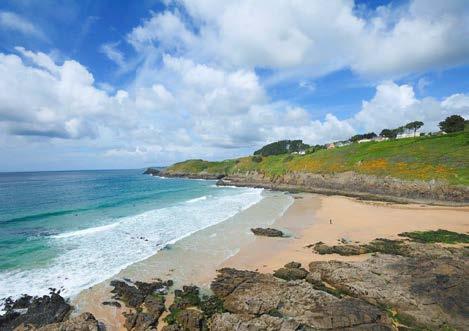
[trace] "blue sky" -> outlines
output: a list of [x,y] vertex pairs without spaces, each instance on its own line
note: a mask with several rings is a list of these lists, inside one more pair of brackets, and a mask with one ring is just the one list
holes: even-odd
[[129,168],[168,164],[188,158],[221,159],[243,155],[266,143],[280,139],[300,139],[313,144],[345,139],[356,133],[398,126],[412,120],[423,120],[425,131],[435,131],[439,121],[454,113],[469,117],[469,3],[464,0],[355,1],[350,0],[312,1],[253,1],[185,0],[109,1],[9,0],[0,3],[0,160],[0,171]]

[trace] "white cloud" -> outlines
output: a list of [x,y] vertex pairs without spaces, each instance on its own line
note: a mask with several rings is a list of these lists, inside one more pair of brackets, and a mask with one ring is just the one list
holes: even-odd
[[42,31],[42,30],[37,27],[27,20],[20,16],[12,12],[4,11],[0,11],[0,27],[10,30],[20,32],[20,33],[42,39],[47,39]]
[[125,65],[125,59],[123,53],[118,50],[117,47],[120,44],[117,42],[115,43],[106,43],[102,45],[101,45],[100,49],[99,49],[101,53],[105,54],[108,58],[109,59],[115,63],[120,67],[124,67]]
[[454,114],[458,114],[469,119],[469,96],[462,94],[455,94],[440,101],[434,98],[429,97],[421,99],[416,98],[412,86],[404,84],[399,86],[393,82],[387,81],[377,86],[375,96],[369,101],[363,101],[362,109],[349,121],[356,128],[365,131],[374,131],[378,133],[385,128],[395,128],[403,125],[409,122],[418,120],[425,122],[424,131],[433,131],[438,130],[437,124],[446,117]]
[[465,0],[431,1],[411,0],[409,4],[393,5],[379,8],[366,17],[358,16],[352,0],[333,0],[322,2],[303,0],[292,2],[280,0],[269,0],[253,1],[245,0],[221,2],[216,0],[175,0],[187,13],[191,20],[190,25],[177,10],[156,14],[138,26],[128,35],[128,39],[136,49],[153,47],[162,52],[175,52],[198,61],[216,63],[226,68],[268,68],[306,77],[316,77],[338,69],[349,68],[362,75],[377,78],[393,78],[410,73],[468,63],[469,45],[466,41],[468,33],[469,7]]

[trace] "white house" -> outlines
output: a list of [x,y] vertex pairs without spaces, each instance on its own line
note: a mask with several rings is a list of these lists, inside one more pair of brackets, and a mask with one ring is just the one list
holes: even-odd
[[422,134],[420,132],[416,132],[414,136],[414,133],[413,132],[411,133],[406,133],[398,134],[396,137],[396,139],[410,138],[414,137],[418,137]]

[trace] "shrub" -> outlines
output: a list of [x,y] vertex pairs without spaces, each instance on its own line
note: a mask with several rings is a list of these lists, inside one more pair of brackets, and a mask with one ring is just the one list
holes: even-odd
[[258,155],[254,155],[251,159],[253,162],[260,163],[262,160],[263,159],[262,156]]

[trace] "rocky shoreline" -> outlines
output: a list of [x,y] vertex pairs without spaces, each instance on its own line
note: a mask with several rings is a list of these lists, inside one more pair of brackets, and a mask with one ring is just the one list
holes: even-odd
[[158,176],[178,178],[218,180],[216,185],[225,186],[233,186],[263,188],[282,191],[315,193],[327,195],[340,195],[368,200],[387,201],[397,203],[421,203],[437,205],[464,206],[469,205],[469,186],[456,186],[437,181],[408,181],[390,177],[381,177],[350,172],[333,174],[291,173],[271,178],[261,173],[253,172],[232,175],[201,173],[176,173],[149,168],[143,173]]
[[[321,243],[312,243],[310,248],[322,254],[369,255],[366,260],[357,262],[329,261],[312,261],[305,269],[298,262],[291,262],[271,274],[222,267],[211,284],[212,295],[201,295],[197,286],[185,286],[181,289],[172,289],[172,281],[157,280],[150,283],[115,280],[110,283],[114,288],[113,305],[123,313],[126,330],[200,331],[205,330],[227,331],[232,330],[246,331],[255,330],[288,331],[307,330],[406,330],[467,330],[469,326],[468,313],[469,265],[468,260],[469,248],[462,246],[446,246],[435,243],[425,243],[404,239],[399,240],[377,239],[365,245],[345,244],[331,247]],[[102,329],[97,320],[89,312],[70,319],[71,306],[57,293],[53,291],[50,296],[39,298],[24,297],[7,303],[7,315],[0,317],[0,330],[31,330],[92,331]]]

